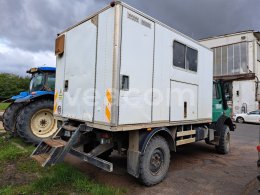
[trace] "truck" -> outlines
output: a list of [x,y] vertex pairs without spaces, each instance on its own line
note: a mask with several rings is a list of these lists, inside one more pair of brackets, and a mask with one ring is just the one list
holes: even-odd
[[54,119],[53,112],[53,107],[55,83],[55,75],[56,69],[53,67],[40,67],[36,68],[32,68],[26,72],[31,75],[30,83],[29,92],[22,92],[18,95],[14,96],[10,98],[11,102],[10,106],[6,109],[3,115],[3,123],[4,129],[12,135],[19,135],[25,142],[34,144],[38,144],[45,138],[52,137],[57,130],[57,120]]
[[145,186],[151,186],[159,183],[166,177],[170,162],[171,152],[176,152],[179,146],[204,140],[208,144],[213,145],[218,153],[227,154],[230,150],[230,132],[234,131],[235,127],[230,117],[230,110],[227,105],[222,81],[213,81],[213,55],[212,51],[190,38],[130,6],[119,1],[115,1],[100,11],[88,17],[79,23],[58,34],[55,50],[57,63],[54,108],[54,116],[62,124],[53,138],[42,141],[30,156],[39,162],[43,167],[53,165],[63,161],[65,155],[69,153],[91,164],[109,172],[113,172],[113,163],[108,160],[112,151],[117,151],[119,155],[125,155],[127,160],[127,172],[141,181]]

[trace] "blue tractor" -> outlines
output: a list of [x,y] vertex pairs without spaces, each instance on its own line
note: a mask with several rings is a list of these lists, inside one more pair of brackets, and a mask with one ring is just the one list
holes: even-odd
[[31,68],[27,73],[31,74],[30,88],[28,92],[22,92],[18,95],[11,98],[12,102],[9,107],[5,111],[3,117],[3,124],[6,131],[14,135],[18,135],[23,138],[25,142],[35,144],[41,143],[42,139],[48,138],[52,136],[56,133],[57,129],[57,122],[53,116],[53,107],[55,84],[55,75],[56,69],[52,67],[39,67],[37,68]]

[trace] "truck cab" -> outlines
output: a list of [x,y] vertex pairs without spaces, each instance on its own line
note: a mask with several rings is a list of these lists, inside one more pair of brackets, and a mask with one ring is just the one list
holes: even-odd
[[228,116],[226,117],[231,117],[231,109],[228,107],[227,102],[225,96],[224,89],[224,85],[222,81],[214,81],[213,84],[213,94],[212,111],[212,121],[215,122],[223,115]]

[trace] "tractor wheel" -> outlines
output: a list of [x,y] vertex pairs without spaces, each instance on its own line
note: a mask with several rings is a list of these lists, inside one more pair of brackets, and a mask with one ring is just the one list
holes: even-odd
[[169,167],[170,161],[170,150],[167,142],[163,137],[159,136],[154,136],[150,141],[143,155],[141,155],[140,160],[140,181],[147,186],[151,186],[160,183],[166,176]]
[[16,123],[17,117],[19,114],[21,110],[24,105],[23,103],[12,103],[5,111],[3,115],[3,126],[5,130],[6,131],[14,135],[16,135]]
[[221,130],[220,133],[219,141],[219,145],[216,145],[215,148],[218,153],[223,154],[228,154],[230,150],[230,132],[228,126],[224,125]]
[[40,100],[33,102],[24,107],[20,113],[20,115],[18,116],[16,125],[17,131],[22,138],[23,138],[25,142],[34,144],[38,144],[44,139],[52,137],[56,132],[57,130],[57,121],[54,119],[53,114],[53,101],[49,100]]

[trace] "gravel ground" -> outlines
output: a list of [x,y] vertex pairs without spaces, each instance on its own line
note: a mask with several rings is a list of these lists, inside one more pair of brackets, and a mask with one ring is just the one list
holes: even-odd
[[148,188],[140,185],[136,179],[127,174],[126,169],[126,157],[120,157],[115,154],[110,157],[110,161],[114,164],[114,173],[108,173],[81,161],[70,156],[67,156],[66,161],[75,166],[76,166],[89,177],[103,183],[117,187],[122,187],[128,189],[128,194],[140,194],[144,195],[165,194],[232,194],[257,194],[257,187],[258,183],[255,178],[256,178],[258,171],[256,164],[258,158],[256,150],[256,145],[258,144],[259,126],[247,124],[238,125],[236,132],[232,132],[232,148],[230,154],[226,155],[220,155],[215,153],[214,147],[207,145],[203,142],[191,144],[178,148],[178,153],[171,153],[171,163],[167,177],[161,184]]

